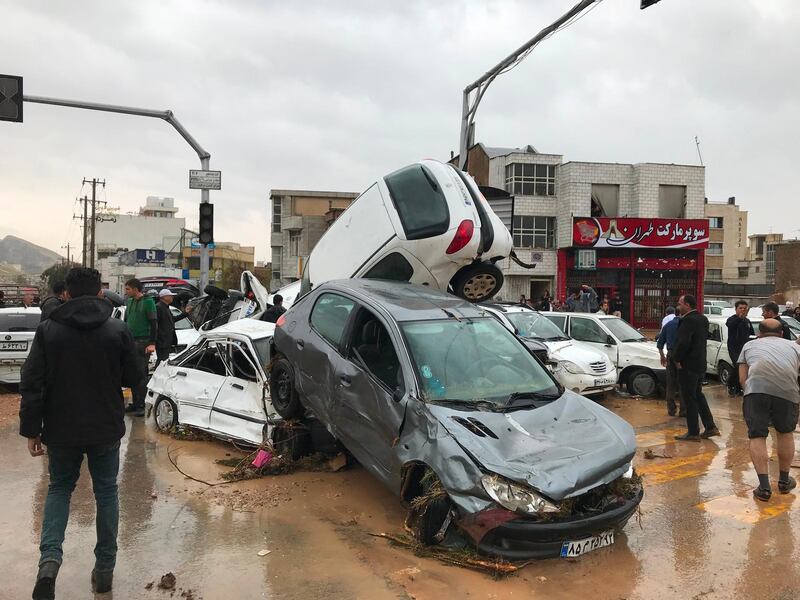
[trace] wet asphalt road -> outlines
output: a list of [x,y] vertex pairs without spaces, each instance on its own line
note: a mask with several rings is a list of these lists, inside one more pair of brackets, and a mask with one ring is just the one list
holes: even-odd
[[[123,442],[120,474],[121,521],[115,591],[117,599],[170,598],[169,592],[144,587],[169,571],[177,575],[177,594],[191,590],[191,597],[208,599],[391,598],[607,598],[612,599],[703,598],[796,598],[799,592],[800,524],[795,494],[774,496],[769,504],[756,503],[749,494],[756,480],[749,461],[739,399],[729,399],[718,385],[706,388],[722,437],[700,443],[674,444],[671,436],[684,430],[679,419],[667,417],[663,402],[610,397],[603,403],[635,425],[639,447],[636,463],[645,480],[646,491],[640,521],[632,519],[614,545],[574,560],[551,560],[534,563],[499,581],[480,573],[418,557],[369,534],[402,531],[403,511],[396,498],[358,467],[335,473],[299,473],[210,488],[178,474],[166,456],[169,450],[187,474],[214,483],[222,469],[213,463],[236,450],[217,442],[180,442],[154,432],[152,423],[134,419]],[[38,534],[46,488],[46,461],[30,458],[13,422],[0,428],[0,599],[29,598],[36,567]],[[94,539],[92,494],[86,473],[75,492],[65,548],[65,562],[58,579],[57,598],[69,599],[93,598],[89,586]],[[647,449],[657,458],[643,458]]]

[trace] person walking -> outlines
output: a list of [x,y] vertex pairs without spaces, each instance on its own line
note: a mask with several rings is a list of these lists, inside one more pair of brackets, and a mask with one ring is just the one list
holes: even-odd
[[744,344],[739,359],[739,377],[744,386],[743,414],[747,424],[751,458],[759,480],[759,486],[753,490],[754,498],[767,502],[771,496],[771,487],[768,472],[768,456],[766,440],[771,423],[776,431],[779,467],[778,489],[780,493],[786,494],[796,487],[796,481],[788,473],[795,454],[794,432],[798,421],[798,406],[800,402],[800,388],[797,383],[800,372],[800,345],[782,338],[782,325],[775,319],[766,319],[759,324],[759,337]]
[[[685,405],[684,401],[681,399],[677,367],[673,358],[674,349],[677,341],[678,333],[680,322],[679,318],[673,318],[664,324],[658,336],[657,343],[657,347],[659,351],[661,364],[666,368],[666,398],[669,417],[670,416],[686,417]],[[667,350],[666,356],[664,353],[665,346]]]
[[259,320],[271,323],[276,323],[279,317],[287,311],[283,306],[283,297],[279,294],[275,294],[273,298],[273,305],[264,312]]
[[124,319],[130,330],[134,340],[139,361],[139,368],[142,375],[140,383],[135,387],[131,388],[133,399],[132,404],[126,408],[126,412],[133,412],[137,416],[145,416],[145,398],[149,359],[149,355],[156,351],[157,331],[157,314],[156,305],[153,299],[144,295],[142,283],[134,277],[125,283],[125,293],[127,297]]
[[60,306],[66,301],[66,284],[62,281],[56,281],[52,287],[52,295],[45,298],[41,305],[41,315],[40,322],[48,319],[53,311]]
[[157,329],[155,349],[158,362],[164,361],[168,359],[172,349],[178,342],[175,326],[175,323],[188,317],[192,309],[189,307],[178,315],[173,316],[170,308],[176,295],[170,290],[166,288],[159,291],[159,300],[156,304],[157,320]]
[[[679,386],[687,421],[687,433],[675,436],[675,439],[683,441],[695,441],[721,435],[716,425],[706,399],[702,391],[702,383],[706,369],[706,352],[708,336],[708,319],[697,311],[697,302],[695,297],[687,294],[680,297],[677,306],[680,316],[677,339],[673,351],[673,357],[678,373]],[[700,434],[698,420],[698,415],[702,422],[705,430]]]
[[735,303],[735,314],[729,317],[726,322],[727,332],[727,347],[732,363],[733,369],[728,380],[727,385],[728,392],[731,397],[742,394],[743,391],[738,376],[739,369],[737,367],[739,356],[744,345],[750,341],[750,337],[754,335],[753,325],[747,317],[749,306],[745,300],[740,300]]
[[93,269],[73,268],[66,275],[66,287],[69,300],[52,312],[50,318],[39,324],[21,375],[20,434],[27,439],[28,450],[32,457],[44,456],[46,445],[49,465],[49,483],[41,531],[39,568],[32,596],[33,600],[52,600],[55,596],[55,581],[63,559],[63,543],[68,519],[71,494],[79,477],[84,454],[87,458],[96,504],[96,527],[95,566],[91,575],[94,592],[103,593],[111,590],[116,558],[119,509],[117,481],[120,441],[125,432],[122,386],[133,387],[141,380],[132,335],[121,321],[111,318],[113,307],[100,297],[101,281],[99,272]]
[[791,340],[792,338],[790,329],[788,325],[781,317],[779,313],[780,311],[779,306],[774,302],[768,302],[762,306],[762,316],[764,320],[769,319],[775,319],[782,325],[782,336],[784,339]]

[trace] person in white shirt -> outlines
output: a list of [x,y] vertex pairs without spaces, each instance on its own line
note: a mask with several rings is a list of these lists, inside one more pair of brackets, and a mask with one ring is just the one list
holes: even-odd
[[666,310],[666,314],[663,318],[661,324],[661,328],[663,329],[665,325],[675,318],[676,318],[676,311],[674,307],[668,306]]

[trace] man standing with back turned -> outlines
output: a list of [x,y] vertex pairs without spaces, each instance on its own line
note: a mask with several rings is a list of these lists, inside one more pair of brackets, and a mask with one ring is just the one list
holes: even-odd
[[747,317],[748,311],[748,304],[745,300],[740,300],[735,303],[735,314],[729,317],[726,322],[727,330],[727,346],[731,360],[733,361],[733,370],[727,383],[728,392],[730,396],[735,396],[742,393],[742,387],[739,380],[737,363],[742,349],[746,343],[750,342],[750,336],[754,335],[754,331],[751,323]]
[[47,446],[50,479],[41,532],[39,571],[32,596],[33,600],[52,600],[55,596],[55,582],[63,557],[62,547],[69,514],[70,498],[80,474],[81,462],[86,454],[97,508],[96,517],[97,543],[94,550],[96,561],[91,576],[92,585],[97,594],[111,591],[116,558],[119,511],[117,477],[119,466],[119,441],[125,433],[122,387],[137,385],[142,377],[134,355],[134,344],[130,333],[123,323],[111,317],[113,306],[99,296],[101,288],[100,274],[95,269],[73,268],[66,277],[68,301],[53,311],[51,317],[38,326],[21,378],[20,434],[27,438],[29,453],[35,457],[45,454],[43,445]]
[[[677,441],[699,441],[703,438],[719,436],[720,432],[716,426],[706,399],[702,391],[702,383],[706,368],[706,352],[708,336],[708,319],[697,311],[697,301],[692,295],[684,295],[679,298],[677,308],[681,316],[678,328],[678,335],[673,354],[674,361],[677,368],[681,397],[684,403],[687,421],[687,434],[674,436]],[[702,435],[699,430],[698,414],[705,428]]]
[[153,299],[144,295],[142,283],[137,279],[133,278],[125,283],[125,293],[127,297],[124,319],[128,326],[133,336],[139,361],[139,367],[142,377],[140,384],[131,389],[134,403],[125,410],[129,412],[134,412],[136,416],[145,416],[145,399],[149,359],[149,355],[156,351],[157,333],[157,309]]
[[755,498],[762,501],[768,501],[772,495],[768,472],[768,456],[766,442],[770,423],[776,429],[779,466],[778,490],[784,495],[796,487],[796,480],[789,476],[789,469],[795,454],[794,433],[798,420],[798,406],[800,402],[800,389],[798,385],[798,374],[800,370],[800,345],[782,338],[782,325],[777,319],[766,319],[759,324],[759,338],[746,343],[739,357],[739,368],[740,380],[744,386],[743,414],[747,424],[751,458],[759,478],[759,486],[752,491]]

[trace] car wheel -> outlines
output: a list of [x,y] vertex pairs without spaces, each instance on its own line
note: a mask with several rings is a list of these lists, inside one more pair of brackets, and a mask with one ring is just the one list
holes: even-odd
[[310,441],[309,429],[304,425],[296,421],[294,422],[286,422],[277,424],[273,429],[272,440],[273,448],[276,454],[288,456],[292,461],[296,461],[305,456],[309,453]]
[[162,432],[168,432],[178,425],[178,411],[174,402],[170,399],[162,395],[157,398],[153,411],[155,423],[158,430]]
[[637,370],[629,376],[627,386],[630,394],[645,397],[651,397],[655,395],[658,387],[656,379],[653,374],[645,370]]
[[446,492],[441,488],[441,484],[435,476],[431,477],[426,484],[425,480],[429,478],[426,476],[423,480],[423,493],[412,501],[407,521],[417,541],[426,546],[438,544],[443,541],[446,531],[451,521],[452,504]]
[[272,366],[270,373],[270,385],[271,401],[274,408],[279,415],[287,420],[301,417],[304,413],[304,409],[299,399],[299,395],[294,384],[294,375],[293,370],[287,359],[283,358],[276,361]]
[[727,386],[730,381],[733,374],[733,367],[725,362],[720,362],[718,368],[718,373],[719,379],[722,384]]
[[504,281],[504,276],[498,267],[491,263],[481,262],[461,270],[452,280],[451,285],[455,295],[472,302],[482,302],[490,299],[501,289]]

